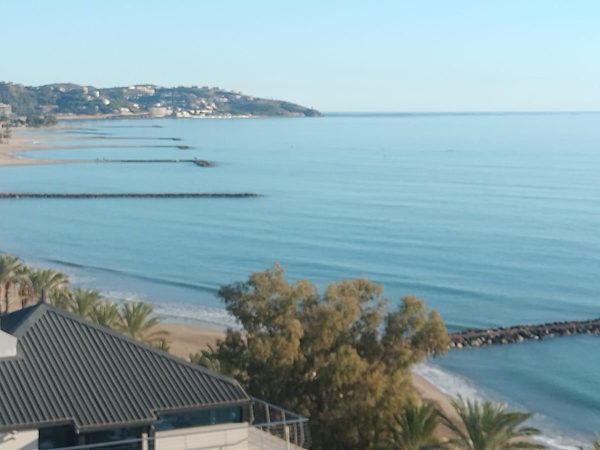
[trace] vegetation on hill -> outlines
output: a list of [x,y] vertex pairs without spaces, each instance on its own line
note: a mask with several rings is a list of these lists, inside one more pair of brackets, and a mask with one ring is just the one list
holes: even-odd
[[182,117],[247,116],[320,116],[318,111],[285,101],[257,98],[237,92],[229,91],[214,87],[176,87],[170,88],[151,85],[139,85],[126,87],[98,88],[67,83],[54,84],[35,87],[12,83],[0,82],[0,102],[11,105],[13,113],[18,116],[44,117],[49,114],[63,114],[86,115],[108,114],[119,115],[145,114],[161,117],[167,116]]

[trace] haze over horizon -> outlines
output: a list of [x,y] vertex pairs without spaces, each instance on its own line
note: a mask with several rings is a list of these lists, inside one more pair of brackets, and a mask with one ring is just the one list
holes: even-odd
[[167,86],[188,85],[217,86],[262,97],[284,99],[324,111],[375,112],[424,111],[600,111],[600,61],[595,57],[600,36],[600,3],[582,0],[568,2],[499,0],[483,3],[465,0],[450,3],[437,0],[414,3],[383,1],[371,6],[360,2],[304,2],[295,6],[272,1],[219,4],[184,1],[169,4],[158,1],[103,2],[94,7],[74,0],[62,0],[50,3],[28,1],[3,3],[4,22],[0,34],[5,44],[1,57],[0,79],[30,85],[70,82],[101,87],[147,83]]

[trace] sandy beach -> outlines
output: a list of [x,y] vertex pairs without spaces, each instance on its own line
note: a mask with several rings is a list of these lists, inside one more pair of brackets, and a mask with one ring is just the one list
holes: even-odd
[[55,126],[50,128],[36,129],[33,133],[31,129],[17,128],[11,129],[12,135],[9,139],[3,141],[0,145],[0,166],[16,166],[46,164],[53,164],[77,162],[78,161],[24,157],[19,153],[34,150],[49,150],[58,148],[47,143],[57,138],[52,132],[65,126]]

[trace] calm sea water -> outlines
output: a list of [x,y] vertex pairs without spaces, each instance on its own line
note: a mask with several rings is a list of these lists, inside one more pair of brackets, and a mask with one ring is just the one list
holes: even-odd
[[[218,287],[280,261],[291,279],[308,278],[322,285],[331,280],[363,276],[385,284],[387,296],[395,303],[403,294],[416,294],[440,311],[451,329],[600,317],[600,114],[559,114],[555,115],[423,115],[333,116],[317,119],[111,121],[81,122],[79,132],[60,131],[58,145],[117,145],[113,148],[43,151],[42,157],[91,159],[89,164],[0,168],[0,191],[101,192],[257,192],[265,197],[250,199],[113,200],[74,201],[56,200],[0,201],[0,249],[41,265],[53,265],[69,272],[76,282],[102,289],[114,297],[139,296],[154,302],[161,313],[169,317],[222,325],[231,323],[214,294]],[[600,337],[575,337],[503,347],[454,351],[425,368],[444,382],[540,413],[539,422],[551,432],[589,439],[600,432]],[[205,170],[190,164],[97,164],[94,159],[210,159],[218,166]],[[150,145],[190,144],[190,150]],[[183,143],[147,138],[182,137]],[[106,137],[130,139],[94,139],[97,131]]]

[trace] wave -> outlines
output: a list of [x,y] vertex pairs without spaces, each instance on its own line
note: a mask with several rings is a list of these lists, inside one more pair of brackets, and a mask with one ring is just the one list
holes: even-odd
[[[468,400],[486,400],[499,401],[493,395],[477,386],[477,385],[468,379],[459,375],[446,371],[434,364],[429,362],[416,365],[413,369],[414,372],[429,382],[446,395],[452,397],[456,397],[460,396]],[[591,443],[557,431],[556,424],[546,417],[537,413],[533,421],[533,425],[538,427],[544,433],[534,439],[551,450],[572,450],[591,449]]]
[[136,279],[153,283],[158,284],[179,287],[193,290],[205,293],[217,293],[217,288],[210,286],[196,283],[192,283],[157,277],[152,277],[137,273],[114,269],[108,267],[76,263],[59,259],[48,258],[43,260],[50,263],[73,268],[85,270],[93,270]]
[[[164,321],[171,322],[196,324],[220,329],[231,328],[240,328],[234,317],[229,314],[224,308],[213,307],[202,305],[195,305],[178,303],[174,301],[159,301],[143,298],[144,302],[151,304],[154,308],[156,315]],[[110,290],[102,291],[103,298],[119,303],[138,300],[140,297],[138,293]]]

